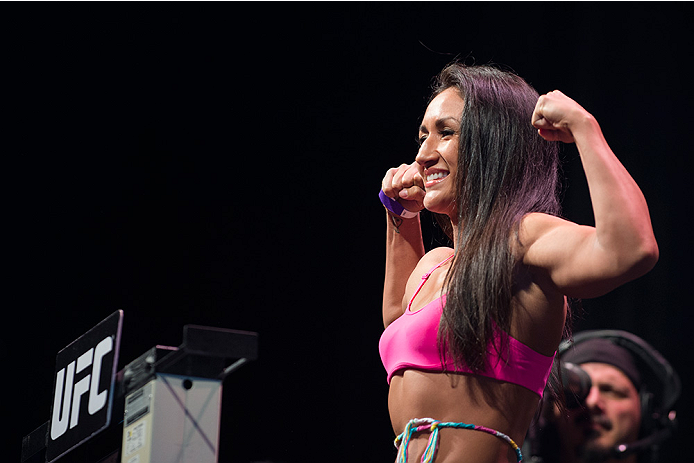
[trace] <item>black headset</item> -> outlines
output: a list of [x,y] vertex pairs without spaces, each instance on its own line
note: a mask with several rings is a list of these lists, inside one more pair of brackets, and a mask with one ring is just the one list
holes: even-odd
[[673,424],[674,417],[672,407],[679,397],[681,390],[681,383],[679,377],[670,364],[660,353],[642,339],[628,332],[617,330],[591,330],[576,333],[572,341],[563,341],[557,351],[557,355],[560,359],[570,348],[588,340],[599,338],[608,340],[614,344],[628,350],[633,356],[642,375],[642,385],[639,392],[641,407],[642,426],[639,436],[646,437],[659,429]]
[[641,426],[639,434],[639,440],[631,444],[617,446],[612,452],[612,457],[624,457],[630,454],[651,448],[654,459],[658,446],[673,433],[676,426],[676,414],[672,407],[680,396],[681,388],[680,378],[667,360],[655,349],[642,339],[628,332],[617,330],[590,330],[576,333],[571,341],[563,341],[556,352],[559,359],[574,346],[592,339],[606,339],[616,345],[628,350],[632,355],[642,376],[641,386],[639,392],[641,407]]

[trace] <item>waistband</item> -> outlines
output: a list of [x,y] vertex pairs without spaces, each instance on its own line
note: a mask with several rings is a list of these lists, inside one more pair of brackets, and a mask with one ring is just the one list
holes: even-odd
[[431,418],[418,418],[409,421],[402,433],[396,437],[394,444],[398,451],[396,463],[407,463],[407,456],[409,442],[414,434],[418,432],[428,431],[432,432],[420,463],[433,463],[438,444],[440,428],[451,428],[466,429],[488,433],[508,443],[514,450],[516,454],[517,462],[521,462],[523,458],[521,451],[517,444],[507,435],[493,429],[482,426],[472,424],[451,422],[443,422],[435,420]]

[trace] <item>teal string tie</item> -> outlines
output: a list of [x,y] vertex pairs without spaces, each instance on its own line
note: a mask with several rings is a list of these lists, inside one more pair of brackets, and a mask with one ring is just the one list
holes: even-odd
[[442,422],[429,418],[418,418],[409,421],[401,434],[397,436],[394,442],[395,446],[398,450],[396,463],[407,463],[409,442],[414,434],[418,432],[429,431],[430,435],[427,445],[422,456],[421,463],[433,463],[438,445],[440,428],[452,428],[473,430],[488,433],[504,441],[514,449],[518,463],[523,460],[521,449],[508,435],[487,427],[464,423],[448,422]]

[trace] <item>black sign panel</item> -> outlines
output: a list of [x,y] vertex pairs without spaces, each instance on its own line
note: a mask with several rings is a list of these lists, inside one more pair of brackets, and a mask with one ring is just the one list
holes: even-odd
[[118,310],[57,354],[56,367],[51,414],[49,422],[46,450],[46,460],[50,463],[109,426],[115,385],[123,312]]

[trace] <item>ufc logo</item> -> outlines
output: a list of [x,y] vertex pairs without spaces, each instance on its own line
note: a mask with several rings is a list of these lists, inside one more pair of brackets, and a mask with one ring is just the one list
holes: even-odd
[[[50,431],[51,440],[55,440],[61,436],[68,430],[78,425],[80,416],[80,408],[82,401],[82,396],[88,392],[88,402],[87,409],[89,414],[93,415],[104,407],[108,398],[108,389],[98,391],[101,374],[103,357],[113,350],[113,336],[107,336],[94,347],[88,350],[59,371],[56,375],[56,383]],[[90,366],[92,371],[74,384],[75,376],[88,369]]]

